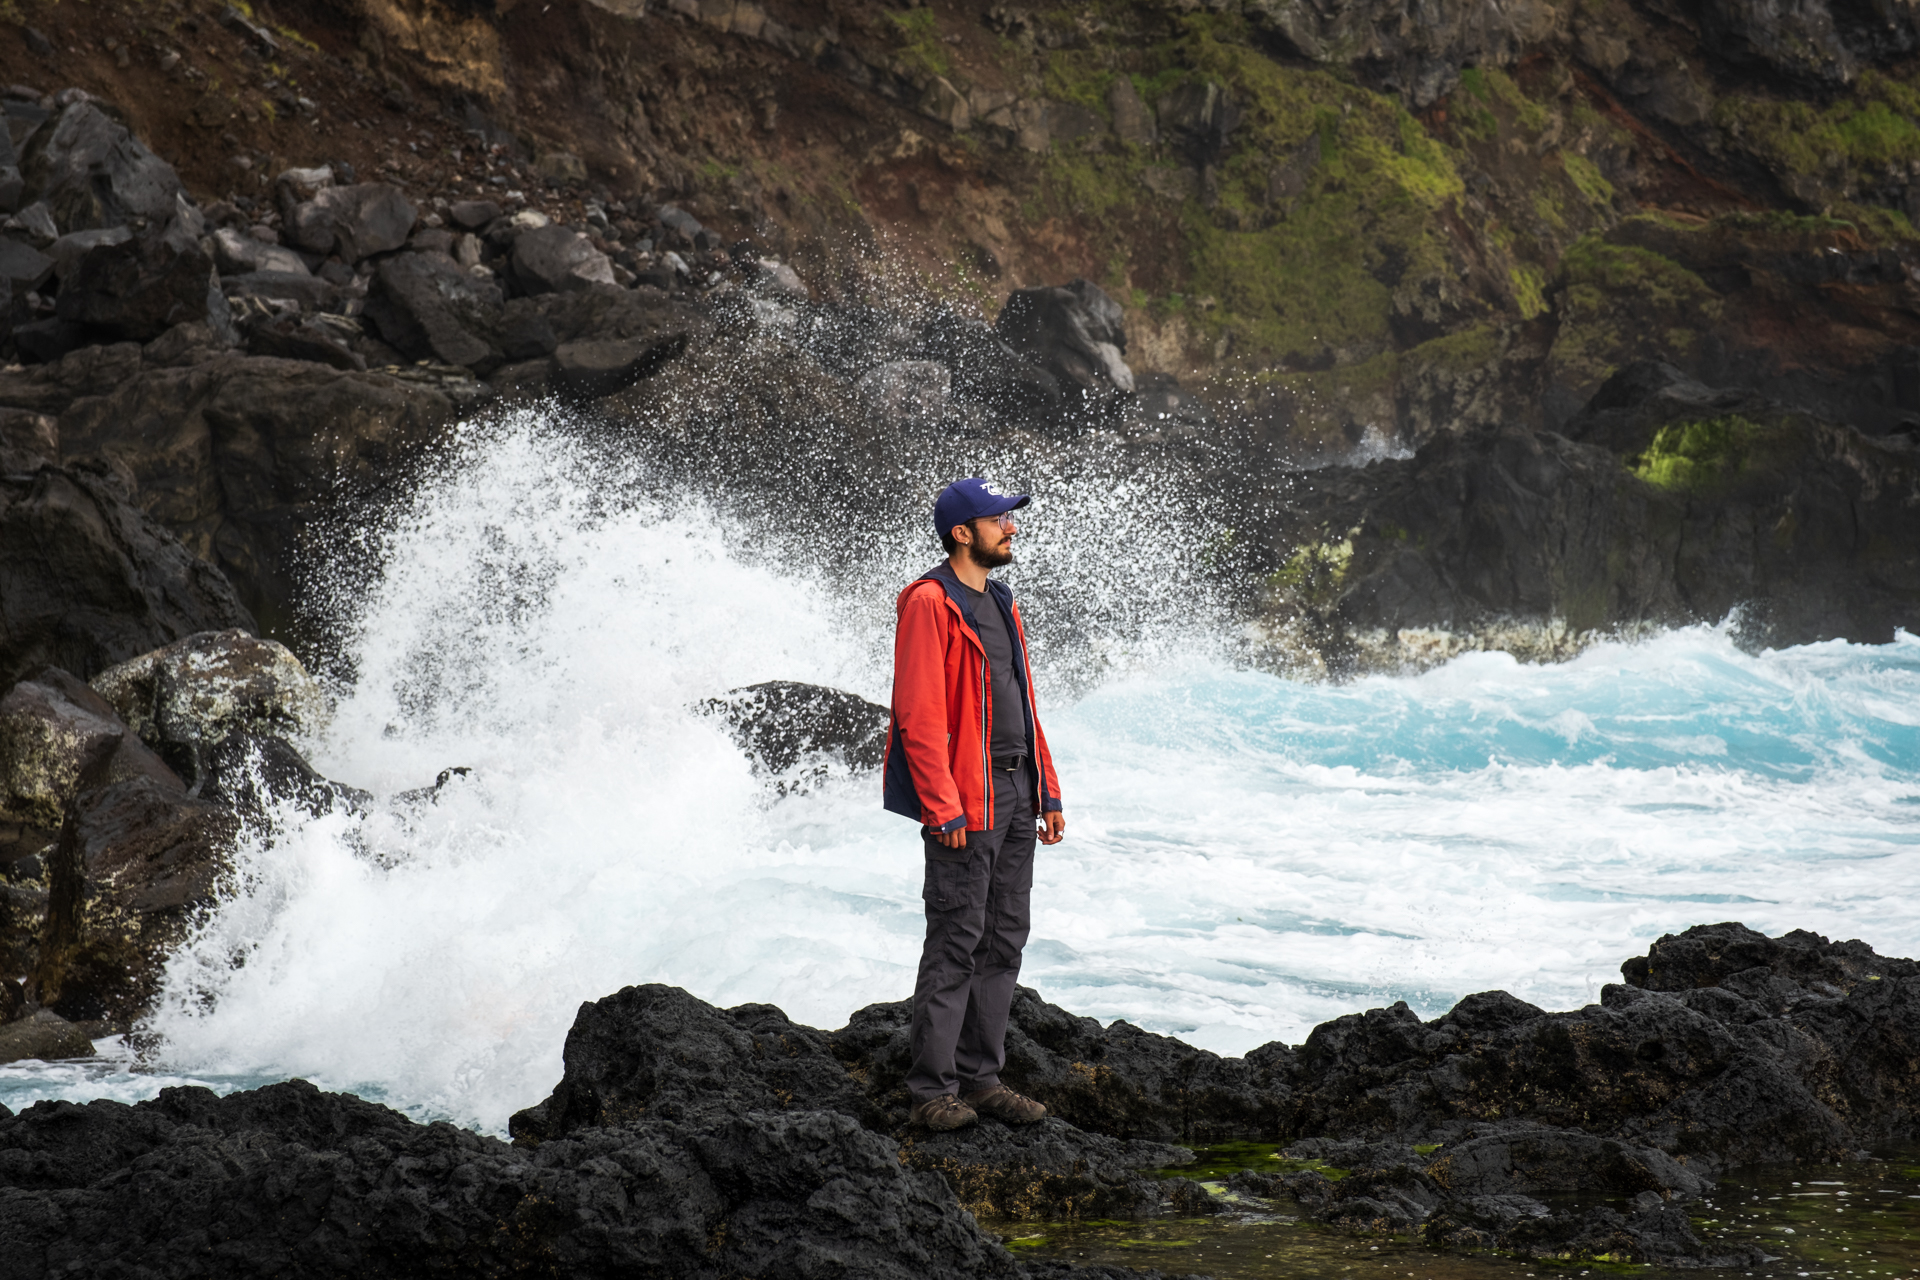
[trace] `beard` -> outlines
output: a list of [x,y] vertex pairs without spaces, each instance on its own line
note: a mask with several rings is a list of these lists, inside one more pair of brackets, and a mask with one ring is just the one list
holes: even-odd
[[1013,562],[1014,556],[1011,542],[1007,541],[994,550],[988,550],[975,543],[966,544],[967,554],[972,563],[984,569],[991,569],[1004,566]]

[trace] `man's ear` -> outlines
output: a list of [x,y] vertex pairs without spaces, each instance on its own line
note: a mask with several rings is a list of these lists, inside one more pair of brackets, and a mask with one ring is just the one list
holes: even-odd
[[[972,540],[972,530],[970,524],[960,524],[953,527],[951,531],[955,541],[963,545],[970,545]],[[964,530],[965,536],[961,536]]]

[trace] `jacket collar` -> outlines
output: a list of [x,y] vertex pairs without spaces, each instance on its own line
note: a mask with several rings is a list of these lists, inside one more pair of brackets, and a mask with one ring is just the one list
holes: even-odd
[[[958,608],[970,627],[977,627],[972,610],[972,597],[947,562],[942,561],[922,575],[920,580],[938,582]],[[1010,607],[1012,596],[1011,589],[1005,584],[989,577],[987,591],[1004,610]]]

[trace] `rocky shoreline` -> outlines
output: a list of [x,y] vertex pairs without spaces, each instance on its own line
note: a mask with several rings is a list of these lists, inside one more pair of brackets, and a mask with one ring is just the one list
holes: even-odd
[[[1021,992],[1010,1031],[1007,1081],[1051,1106],[1050,1118],[1023,1130],[988,1121],[947,1135],[918,1132],[905,1123],[906,1004],[871,1005],[833,1033],[796,1025],[770,1005],[717,1009],[674,987],[635,986],[582,1006],[565,1044],[565,1075],[548,1099],[514,1116],[510,1144],[294,1081],[220,1098],[201,1088],[172,1088],[146,1104],[43,1102],[0,1122],[0,1275],[30,1277],[128,1267],[207,1275],[630,1274],[883,1277],[1042,1276],[1079,1280],[1140,1273],[1016,1260],[979,1221],[1274,1213],[1344,1229],[1529,1256],[1744,1268],[1765,1258],[1756,1242],[1701,1241],[1686,1212],[1728,1167],[1761,1161],[1844,1162],[1920,1132],[1920,964],[1798,931],[1772,939],[1730,922],[1663,937],[1585,1009],[1549,1014],[1500,991],[1471,996],[1429,1023],[1397,1004],[1324,1023],[1299,1046],[1275,1044],[1229,1059],[1118,1022],[1106,1028]],[[1285,1172],[1247,1170],[1211,1187],[1177,1176],[1197,1144],[1236,1136],[1281,1145]]]

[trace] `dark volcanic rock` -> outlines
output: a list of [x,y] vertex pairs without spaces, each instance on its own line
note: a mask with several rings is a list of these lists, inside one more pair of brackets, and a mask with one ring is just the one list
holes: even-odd
[[750,1109],[832,1111],[881,1131],[896,1125],[905,1141],[899,1159],[910,1167],[940,1173],[971,1209],[1019,1218],[1065,1218],[1125,1214],[1158,1202],[1159,1193],[1138,1177],[1140,1170],[1189,1161],[1192,1153],[1182,1148],[1089,1134],[1055,1118],[1017,1129],[990,1120],[956,1133],[932,1134],[904,1127],[904,1113],[893,1117],[875,1103],[837,1055],[845,1051],[839,1037],[794,1024],[776,1007],[755,1004],[721,1011],[671,986],[632,987],[582,1007],[565,1043],[566,1074],[547,1101],[513,1116],[510,1127],[517,1140],[540,1142],[649,1116],[691,1122]]
[[192,779],[206,797],[227,805],[234,813],[251,819],[270,817],[273,806],[293,805],[316,817],[337,810],[365,814],[372,802],[372,793],[329,779],[317,772],[295,745],[279,736],[235,732],[200,755]]
[[785,681],[771,681],[733,690],[704,704],[705,709],[722,717],[760,772],[783,775],[808,757],[824,754],[840,757],[855,768],[876,769],[884,758],[890,714],[888,709],[854,695],[821,686]]
[[57,303],[57,317],[107,341],[149,342],[179,323],[199,320],[224,329],[231,320],[210,259],[191,243],[182,248],[157,236],[100,245],[86,251],[63,284]]
[[1158,105],[1158,120],[1161,133],[1194,165],[1202,168],[1218,163],[1228,152],[1230,135],[1238,126],[1243,112],[1224,89],[1211,81],[1188,80],[1169,91]]
[[514,1136],[544,1141],[593,1127],[622,1123],[644,1115],[681,1119],[746,1110],[828,1109],[877,1126],[881,1116],[835,1056],[824,1033],[795,1025],[774,1007],[754,1004],[723,1012],[677,988],[648,983],[582,1005],[564,1047],[565,1075],[548,1100],[513,1117],[510,1128]]
[[[1227,1059],[1116,1020],[1109,1028],[1046,1003],[1029,988],[1019,987],[1012,1004],[1003,1082],[1047,1104],[1051,1113],[1087,1131],[1127,1139],[1198,1141],[1282,1131],[1290,1094],[1292,1051],[1279,1044],[1266,1046],[1241,1059]],[[911,1061],[908,1001],[863,1007],[833,1037],[837,1051],[861,1073],[871,1093],[902,1121],[908,1104],[903,1082]]]
[[[1789,414],[1749,420],[1707,408],[1690,430],[1670,426],[1659,458],[1628,458],[1554,434],[1489,431],[1435,437],[1412,458],[1304,473],[1292,487],[1290,512],[1267,531],[1263,562],[1292,564],[1293,585],[1274,588],[1273,617],[1303,617],[1320,629],[1314,642],[1335,672],[1416,660],[1401,634],[1436,628],[1467,638],[1478,628],[1521,622],[1578,633],[1636,626],[1720,621],[1740,607],[1743,633],[1756,643],[1793,644],[1838,637],[1881,644],[1920,614],[1920,450],[1900,438],[1872,439],[1852,429]],[[1643,433],[1631,414],[1603,407],[1591,416],[1592,429]],[[1671,382],[1666,404],[1681,403]],[[1330,541],[1326,530],[1353,531]]]
[[237,629],[201,632],[128,660],[98,675],[91,683],[108,705],[148,744],[160,750],[217,745],[234,733],[289,734],[309,728],[320,709],[319,689],[295,656],[284,646]]
[[84,1030],[50,1010],[40,1009],[27,1016],[0,1026],[0,1064],[32,1058],[47,1061],[94,1056],[95,1051],[91,1041]]
[[460,200],[452,203],[448,210],[448,216],[454,224],[470,231],[482,230],[502,215],[502,209],[496,202],[484,200]]
[[1861,941],[1830,943],[1819,935],[1798,929],[1774,939],[1734,923],[1694,927],[1678,935],[1665,935],[1650,948],[1648,955],[1623,962],[1622,973],[1629,984],[1651,991],[1677,993],[1723,986],[1761,1004],[1769,1014],[1784,1013],[1809,995],[1839,999],[1865,982],[1920,976],[1920,961],[1879,956]]
[[0,683],[9,684],[47,665],[57,665],[82,677],[195,632],[228,627],[252,629],[255,623],[219,570],[192,555],[172,535],[126,501],[112,482],[87,470],[46,468],[30,476],[0,477],[0,643]]
[[[491,393],[481,384],[446,378],[428,382],[331,368],[311,362],[229,355],[181,368],[144,368],[135,361],[124,373],[94,375],[60,416],[61,442],[67,458],[100,458],[135,480],[135,501],[205,559],[221,566],[245,602],[270,628],[288,624],[294,569],[309,541],[322,537],[321,517],[346,499],[375,496],[395,478],[403,461],[429,447],[456,416]],[[75,393],[68,382],[38,384],[22,379],[25,407]],[[0,375],[0,403],[11,403],[5,376]],[[189,630],[204,630],[231,624],[212,620]]]
[[176,775],[127,726],[98,692],[58,667],[47,667],[30,680],[20,681],[0,701],[0,814],[43,828],[58,829],[70,803],[81,789],[142,776],[185,790]]
[[122,226],[141,218],[156,223],[172,218],[184,190],[175,170],[92,104],[81,100],[65,108],[54,120],[34,131],[20,160],[25,184],[24,200],[44,202],[62,231]]
[[1416,6],[1404,0],[1361,0],[1357,3],[1321,6],[1296,0],[1254,0],[1248,6],[1248,18],[1287,51],[1322,63],[1357,66],[1370,80],[1403,96],[1414,109],[1426,108],[1455,86],[1461,66],[1509,64],[1529,41],[1544,38],[1555,20],[1555,10],[1530,0],[1498,5],[1479,0],[1447,0],[1431,6]]
[[[1164,1184],[1142,1176],[1142,1171],[1190,1163],[1194,1153],[1183,1147],[1090,1134],[1051,1116],[1035,1124],[1013,1127],[989,1119],[947,1134],[904,1129],[899,1158],[909,1167],[941,1174],[967,1208],[978,1216],[1051,1221],[1140,1216],[1157,1210],[1179,1180]],[[1211,1205],[1211,1197],[1197,1188],[1200,1199]],[[1175,1203],[1177,1213],[1191,1211]]]
[[0,474],[30,473],[45,465],[58,465],[60,461],[57,421],[45,415],[18,410],[0,409]]
[[55,265],[54,259],[28,243],[9,237],[0,237],[0,276],[8,281],[13,292],[22,294],[39,288],[53,273]]
[[1062,387],[1078,393],[1084,403],[1103,406],[1134,392],[1134,379],[1122,356],[1126,347],[1123,314],[1118,304],[1091,282],[1079,278],[1065,286],[1014,290],[996,320],[995,331],[1015,353],[1050,373]]
[[624,391],[655,371],[679,350],[673,342],[651,342],[644,339],[589,339],[560,344],[553,352],[554,382],[564,395],[576,400],[593,400]]
[[[1484,1009],[1423,1023],[1402,1005],[1346,1016],[1318,1027],[1299,1051],[1290,1129],[1294,1134],[1458,1142],[1507,1129],[1513,1122],[1601,1135],[1683,1157],[1695,1169],[1771,1160],[1844,1159],[1866,1146],[1920,1135],[1920,1087],[1905,1064],[1920,1058],[1920,976],[1907,961],[1886,961],[1858,942],[1836,944],[1796,933],[1765,949],[1774,958],[1726,977],[1723,984],[1666,994],[1618,984],[1604,989],[1602,1003],[1573,1012],[1487,1019]],[[1709,952],[1732,941],[1755,947],[1770,942],[1737,925],[1705,926],[1655,945],[1688,957],[1703,939]],[[1864,972],[1848,989],[1810,975],[1855,966]],[[1649,1164],[1654,1182],[1685,1190]],[[1770,1001],[1769,1008],[1742,994],[1743,989]]]
[[961,1209],[940,1179],[902,1167],[891,1143],[843,1116],[746,1111],[696,1124],[650,1119],[521,1150],[444,1124],[420,1126],[385,1108],[296,1081],[221,1099],[204,1089],[176,1087],[141,1105],[42,1103],[0,1123],[0,1251],[12,1276],[107,1274],[127,1268],[212,1277],[455,1274],[664,1275],[700,1280],[745,1275],[791,1280],[854,1276],[883,1280],[963,1280],[1020,1274],[1014,1261]]
[[366,315],[380,337],[410,359],[430,359],[489,372],[504,359],[499,336],[503,295],[495,283],[477,278],[445,258],[406,252],[381,263],[370,291]]
[[927,322],[911,355],[944,363],[948,370],[953,397],[960,402],[980,405],[991,412],[1013,420],[1045,423],[1064,409],[1066,402],[1059,378],[1015,351],[993,328],[943,307]]
[[109,1019],[123,1025],[150,1009],[167,955],[184,938],[194,912],[210,904],[237,826],[230,811],[212,801],[188,796],[180,783],[143,774],[83,793],[74,803],[50,861],[48,919],[30,985],[36,1000],[73,1020]]
[[289,317],[269,321],[253,326],[247,334],[247,349],[251,354],[275,358],[315,361],[339,369],[364,371],[368,365],[365,357],[351,348],[339,333],[312,317],[297,319]]
[[614,282],[610,260],[595,248],[583,232],[555,224],[523,232],[514,241],[511,262],[514,279],[524,293],[537,294],[575,291],[596,284],[612,286]]
[[317,190],[311,200],[294,205],[286,217],[287,233],[294,244],[318,254],[336,253],[350,264],[375,254],[393,251],[405,245],[416,219],[416,210],[399,189],[383,182],[327,187]]

